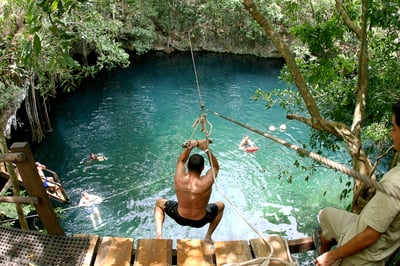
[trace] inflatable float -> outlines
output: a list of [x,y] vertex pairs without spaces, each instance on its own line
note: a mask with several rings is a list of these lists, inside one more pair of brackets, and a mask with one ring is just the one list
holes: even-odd
[[248,148],[247,147],[245,151],[248,152],[254,152],[258,150],[259,148],[256,146],[252,146]]

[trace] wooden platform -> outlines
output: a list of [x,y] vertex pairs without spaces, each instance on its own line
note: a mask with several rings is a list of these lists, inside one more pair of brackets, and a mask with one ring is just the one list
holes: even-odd
[[292,262],[291,251],[298,252],[306,251],[313,247],[311,238],[296,239],[292,244],[279,236],[271,236],[247,240],[219,241],[211,245],[199,239],[177,239],[175,249],[172,239],[138,239],[115,237],[101,237],[97,235],[78,234],[73,236],[67,236],[44,234],[34,230],[26,230],[4,227],[0,229],[0,265],[56,265],[113,266],[147,266],[151,265],[158,266],[178,265],[183,266],[208,266],[231,265],[236,263],[253,262],[245,265],[257,265],[269,258],[269,265],[286,265]]
[[101,238],[95,235],[76,235],[75,237],[90,237],[90,245],[83,265],[88,266],[94,265],[143,266],[166,266],[170,265],[191,266],[216,266],[247,261],[270,256],[280,260],[272,259],[269,265],[287,265],[281,261],[292,262],[288,242],[278,236],[271,236],[264,238],[273,247],[273,255],[268,245],[260,238],[256,239],[214,242],[214,245],[210,245],[199,239],[178,239],[176,249],[173,249],[173,241],[170,239],[139,239],[136,241],[131,238],[105,237]]

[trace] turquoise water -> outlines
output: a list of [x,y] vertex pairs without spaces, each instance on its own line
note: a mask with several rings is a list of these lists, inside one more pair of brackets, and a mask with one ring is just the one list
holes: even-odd
[[[82,89],[57,104],[53,126],[54,130],[35,151],[35,158],[58,172],[72,201],[71,206],[77,206],[82,190],[101,196],[105,201],[99,205],[103,223],[95,229],[83,209],[75,207],[64,212],[62,223],[68,234],[87,233],[109,236],[131,237],[135,239],[155,237],[153,210],[156,199],[160,197],[174,199],[173,176],[176,161],[182,149],[180,145],[194,133],[196,138],[204,138],[204,132],[194,130],[192,125],[200,112],[200,99],[205,103],[205,107],[300,146],[306,139],[309,130],[298,122],[285,120],[286,114],[277,107],[267,111],[262,103],[249,100],[257,88],[268,90],[283,86],[277,79],[282,64],[278,61],[246,56],[236,56],[220,54],[195,53],[196,64],[200,90],[197,89],[190,52],[170,56],[162,54],[150,54],[135,60],[129,68],[99,75],[95,80],[85,82]],[[308,165],[312,161],[300,157],[292,150],[209,113],[206,117],[212,125],[212,149],[222,166],[212,196],[213,201],[220,200],[226,202],[226,210],[221,223],[214,233],[214,240],[250,239],[258,236],[241,217],[238,212],[262,234],[278,234],[290,239],[311,235],[314,227],[318,226],[317,215],[319,209],[326,206],[345,207],[349,202],[339,202],[338,197],[343,185],[339,184],[339,178],[348,178],[330,169],[318,168],[317,173],[307,183],[304,179],[307,174],[293,165],[296,159]],[[164,238],[203,238],[207,227],[199,229],[180,227],[167,217],[164,226]],[[247,134],[261,148],[253,154],[246,154],[238,149],[239,142]],[[80,163],[91,151],[104,154],[108,160],[87,165]],[[347,160],[346,152],[335,154],[329,158],[342,163]],[[284,131],[279,130],[281,123],[288,128]],[[271,125],[277,127],[276,131],[268,131]],[[292,176],[292,184],[287,183],[288,175]],[[278,178],[284,169],[289,173]]]

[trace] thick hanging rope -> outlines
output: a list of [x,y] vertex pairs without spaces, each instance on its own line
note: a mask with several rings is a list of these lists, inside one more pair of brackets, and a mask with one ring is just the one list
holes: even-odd
[[194,68],[194,73],[196,81],[197,90],[201,108],[202,110],[204,107],[204,102],[202,100],[198,78],[195,62],[191,41],[190,34],[190,30],[188,34],[190,48],[192,60],[193,70]]
[[247,129],[272,140],[276,142],[294,150],[300,154],[307,156],[319,162],[324,164],[330,168],[337,170],[343,173],[361,181],[373,187],[377,190],[400,200],[399,190],[395,187],[391,186],[384,186],[380,183],[373,179],[361,174],[353,169],[349,168],[329,159],[312,152],[310,152],[295,145],[266,133],[242,123],[225,116],[211,110],[207,111],[215,115],[231,122]]

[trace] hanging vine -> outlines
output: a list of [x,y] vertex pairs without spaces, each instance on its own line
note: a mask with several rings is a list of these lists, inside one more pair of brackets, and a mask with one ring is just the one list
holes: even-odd
[[25,100],[25,106],[32,133],[32,141],[34,141],[40,143],[42,140],[44,136],[42,125],[39,114],[37,98],[36,97],[35,87],[33,78],[32,74],[29,81],[29,85],[27,89],[27,96]]

